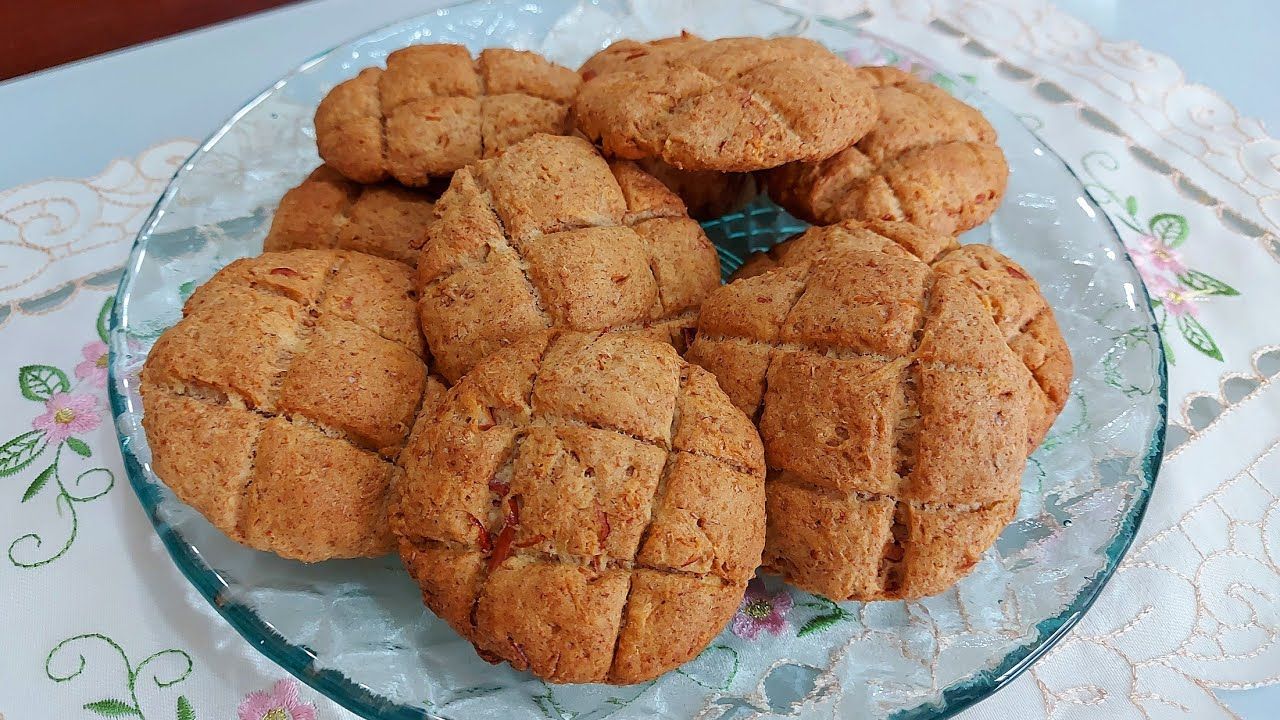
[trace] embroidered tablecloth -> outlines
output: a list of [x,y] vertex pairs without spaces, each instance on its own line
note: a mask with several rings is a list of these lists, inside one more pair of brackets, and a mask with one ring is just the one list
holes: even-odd
[[[1280,681],[1280,505],[1280,328],[1272,318],[1280,300],[1280,143],[1208,88],[1187,83],[1174,61],[1132,44],[1105,42],[1089,27],[1048,5],[1014,0],[830,0],[792,5],[852,20],[934,59],[1016,111],[1075,171],[1118,228],[1149,287],[1170,363],[1170,425],[1163,469],[1137,540],[1099,600],[1078,626],[1033,668],[996,695],[964,713],[963,718],[1048,717],[1232,717],[1213,690],[1249,688]],[[132,237],[174,170],[196,146],[190,139],[163,141],[136,157],[115,161],[92,178],[47,180],[0,191],[0,519],[0,719],[101,717],[302,720],[352,717],[257,654],[190,588],[158,542],[124,476],[106,401],[106,314]],[[766,626],[745,631],[774,631],[791,621],[780,605]]]

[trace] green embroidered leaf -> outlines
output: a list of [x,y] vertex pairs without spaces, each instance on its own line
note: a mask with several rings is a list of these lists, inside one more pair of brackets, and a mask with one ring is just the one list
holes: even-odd
[[114,304],[114,298],[108,297],[99,312],[96,323],[97,333],[102,342],[108,342],[108,329],[110,314]]
[[26,502],[36,496],[40,491],[55,474],[56,465],[51,465],[40,473],[29,486],[24,493],[20,502]]
[[976,75],[972,74],[961,73],[959,76],[970,84],[975,85],[977,84],[978,80]]
[[1125,209],[1130,216],[1136,216],[1138,207],[1137,198],[1131,195],[1125,199]]
[[1193,347],[1208,356],[1219,361],[1223,361],[1223,356],[1219,348],[1207,330],[1198,320],[1189,315],[1183,315],[1177,318],[1177,326],[1188,343]]
[[196,284],[194,280],[189,280],[182,283],[179,287],[179,297],[181,301],[185,302],[194,291]]
[[90,457],[92,454],[92,450],[84,441],[74,437],[71,437],[66,440],[66,444],[71,450],[84,457]]
[[44,432],[40,430],[32,430],[15,437],[0,446],[0,477],[5,477],[13,475],[27,466],[37,457],[41,454],[47,445]]
[[190,702],[184,695],[180,695],[177,700],[176,720],[195,720],[196,716]]
[[98,701],[87,703],[83,708],[105,717],[116,717],[135,716],[142,717],[137,708],[122,701],[114,699],[104,699]]
[[803,637],[809,634],[827,629],[843,619],[845,615],[844,611],[838,610],[835,612],[818,616],[811,619],[802,626],[797,633],[797,637]]
[[30,365],[19,368],[19,384],[23,396],[30,400],[43,402],[48,400],[55,394],[59,392],[67,392],[70,388],[70,382],[66,374],[58,368],[47,365]]
[[1190,270],[1178,278],[1188,288],[1210,295],[1229,296],[1237,296],[1241,293],[1231,286],[1205,273],[1195,270]]
[[1163,242],[1167,247],[1174,248],[1182,244],[1188,238],[1189,230],[1188,223],[1182,215],[1167,213],[1162,213],[1152,217],[1149,222],[1149,228],[1152,234]]

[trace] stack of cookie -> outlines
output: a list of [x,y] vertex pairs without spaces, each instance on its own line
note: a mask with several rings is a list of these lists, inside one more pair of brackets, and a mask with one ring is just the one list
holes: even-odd
[[[954,235],[986,221],[1002,197],[1009,169],[983,116],[938,89],[892,68],[851,68],[819,44],[798,38],[705,40],[687,35],[651,42],[619,41],[588,60],[577,73],[528,52],[439,45],[409,46],[333,89],[315,112],[317,145],[324,164],[282,198],[260,257],[234,261],[191,296],[181,321],[158,339],[142,375],[145,421],[156,475],[228,536],[245,545],[305,561],[399,553],[429,608],[475,645],[479,654],[557,682],[633,683],[650,679],[696,656],[729,621],[757,569],[838,601],[910,598],[941,592],[970,570],[1015,514],[1023,465],[1065,403],[1072,362],[1048,305],[1026,271],[988,246],[959,246]],[[818,226],[751,259],[723,286],[717,254],[696,220],[739,208],[764,188],[777,204]]]

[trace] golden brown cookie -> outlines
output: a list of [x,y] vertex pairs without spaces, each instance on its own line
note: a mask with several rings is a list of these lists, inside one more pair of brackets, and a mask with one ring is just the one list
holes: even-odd
[[362,183],[375,183],[390,177],[409,187],[426,185],[432,177],[446,176],[473,161],[495,155],[505,147],[538,132],[562,134],[570,131],[569,109],[581,81],[576,73],[530,52],[499,48],[483,50],[474,62],[466,48],[457,44],[413,45],[389,54],[386,69],[368,68],[334,88],[320,103],[314,118],[319,152],[326,163],[350,179]]
[[767,251],[752,253],[732,275],[730,281],[758,275],[783,265],[793,265],[811,262],[825,253],[848,250],[860,250],[884,253],[931,263],[941,254],[957,248],[958,244],[953,236],[929,231],[904,222],[860,221],[850,220],[828,226],[817,226],[773,246]]
[[155,473],[179,496],[237,543],[304,561],[382,555],[394,547],[386,521],[386,491],[396,469],[393,464],[425,399],[441,396],[443,385],[428,377],[411,294],[412,270],[400,263],[352,252],[300,250],[238,260],[225,267],[188,299],[181,322],[162,333],[149,354],[141,378],[144,418]]
[[795,216],[822,225],[845,219],[909,221],[927,229],[954,235],[986,222],[1003,198],[1009,173],[1005,157],[996,142],[996,133],[981,113],[937,87],[892,67],[867,67],[859,70],[874,86],[881,114],[873,129],[852,146],[823,161],[794,163],[771,171],[766,179],[771,198]]
[[391,521],[405,566],[421,586],[425,603],[494,663],[503,660],[553,682],[635,683],[650,679],[695,657],[731,619],[759,562],[764,540],[764,467],[759,438],[749,419],[735,409],[708,372],[683,362],[671,346],[626,335],[550,331],[531,335],[484,359],[450,390],[436,413],[423,414],[401,459],[404,473],[393,494]]
[[1072,357],[1050,308],[1037,283],[1026,270],[991,246],[976,244],[960,246],[952,236],[932,232],[904,222],[847,220],[833,225],[812,228],[763,252],[751,254],[730,280],[758,275],[780,266],[791,266],[820,261],[824,255],[856,250],[878,252],[931,264],[936,275],[959,278],[975,290],[1012,349],[1030,370],[1040,391],[1028,394],[1034,400],[1029,417],[1029,449],[1037,448],[1067,401],[1072,374]]
[[727,38],[709,41],[688,35],[645,43],[622,39],[589,59],[579,71],[585,80],[574,107],[575,126],[609,155],[626,159],[657,158],[680,169],[745,172],[770,168],[789,162],[823,160],[849,146],[872,128],[878,111],[870,87],[860,74],[818,43],[800,38]]
[[271,252],[298,249],[346,249],[413,264],[426,237],[426,228],[434,219],[434,204],[428,193],[390,183],[363,185],[350,181],[328,166],[320,165],[299,185],[286,192],[281,200],[264,243],[264,251]]
[[719,285],[719,262],[714,248],[675,194],[630,162],[607,163],[584,139],[539,134],[510,148],[501,155],[458,171],[437,205],[438,220],[428,229],[429,240],[418,261],[421,323],[438,370],[452,383],[485,355],[529,333],[546,328],[626,331],[677,344],[695,321],[697,309],[706,294]]
[[688,171],[678,169],[660,160],[646,158],[635,161],[643,170],[658,179],[669,189],[678,195],[685,204],[691,217],[700,220],[711,220],[742,209],[759,195],[759,187],[754,175],[750,173],[723,173],[712,171]]
[[849,229],[845,247],[806,257],[804,245],[780,253],[780,267],[727,284],[705,300],[688,358],[713,372],[731,399],[760,425],[769,469],[765,566],[802,588],[836,599],[910,599],[943,591],[970,570],[1015,514],[1024,462],[1063,400],[1041,387],[1042,370],[1051,365],[1064,393],[1071,362],[1047,307],[1022,269],[982,245],[945,251],[932,267],[916,258],[951,244],[942,238],[911,245]]

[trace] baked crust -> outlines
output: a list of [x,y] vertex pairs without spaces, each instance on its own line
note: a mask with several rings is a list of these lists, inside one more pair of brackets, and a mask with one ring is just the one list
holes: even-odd
[[350,181],[329,166],[320,165],[302,183],[286,192],[280,201],[264,244],[264,253],[301,249],[339,249],[352,250],[413,265],[426,238],[426,229],[434,220],[434,202],[427,192],[390,183],[363,185]]
[[744,277],[712,293],[702,306],[697,335],[685,357],[711,371],[737,406],[759,423],[768,465],[768,531],[763,566],[802,588],[836,599],[868,600],[914,598],[943,591],[970,570],[1016,512],[1024,463],[1064,404],[1071,373],[1071,357],[1035,282],[1021,268],[986,245],[956,246],[954,240],[901,224],[849,224],[814,229],[755,261]]
[[442,396],[443,384],[428,376],[422,340],[415,321],[411,269],[400,263],[352,252],[299,250],[234,261],[197,290],[186,303],[183,319],[162,334],[150,352],[141,376],[144,419],[155,472],[178,496],[236,542],[302,561],[381,555],[393,549],[385,517],[387,488],[396,470],[394,463],[420,408]]
[[763,450],[752,422],[734,407],[709,373],[682,361],[671,346],[626,335],[552,331],[533,334],[487,357],[451,389],[437,412],[422,415],[401,461],[404,470],[389,511],[405,566],[421,586],[425,603],[493,662],[503,660],[553,682],[601,682],[629,684],[648,680],[695,657],[732,617],[760,560],[765,531]]
[[622,39],[586,61],[579,71],[585,80],[574,107],[576,127],[610,156],[626,159],[657,158],[681,170],[746,172],[770,168],[789,162],[822,160],[851,145],[873,126],[877,112],[871,88],[857,72],[817,42],[796,37],[703,39],[686,34],[645,43]]
[[369,184],[392,178],[406,186],[423,186],[478,159],[496,155],[506,147],[538,132],[562,134],[570,131],[569,110],[581,80],[576,73],[530,52],[500,48],[483,50],[474,62],[468,50],[457,44],[413,45],[389,54],[385,69],[368,68],[332,89],[320,103],[314,117],[319,154],[327,164],[351,180]]
[[880,119],[860,140],[823,161],[793,163],[769,172],[766,180],[771,198],[795,216],[816,224],[831,224],[845,219],[907,221],[930,230],[955,235],[985,222],[1000,204],[1006,188],[1009,170],[1004,156],[996,142],[996,132],[982,114],[936,86],[892,67],[865,67],[858,71],[875,89]]
[[486,355],[530,333],[552,327],[585,331],[604,330],[636,333],[679,345],[704,296],[719,285],[719,260],[714,248],[680,201],[666,187],[628,161],[607,162],[581,138],[538,135],[511,147],[502,155],[458,171],[437,205],[438,220],[427,230],[429,239],[417,265],[421,324],[439,372],[453,382]]

